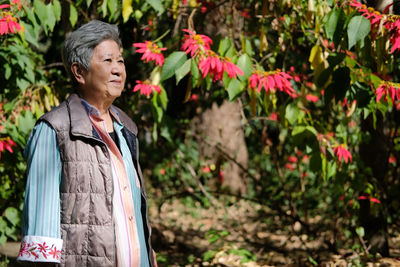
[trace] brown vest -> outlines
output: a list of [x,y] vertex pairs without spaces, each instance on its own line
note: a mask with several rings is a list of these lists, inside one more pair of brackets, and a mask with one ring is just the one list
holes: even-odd
[[[62,179],[60,187],[61,218],[61,232],[63,240],[63,245],[61,261],[61,266],[91,266],[95,267],[108,266],[115,266],[115,240],[112,211],[113,183],[110,158],[106,145],[96,135],[86,111],[82,104],[80,98],[75,94],[73,94],[59,106],[43,116],[39,121],[46,121],[55,130],[62,163]],[[146,244],[150,262],[150,266],[154,266],[150,238],[151,231],[147,216],[147,202],[144,190],[142,176],[138,162],[137,127],[125,113],[116,107],[121,121],[124,126],[123,132],[131,151],[142,189],[142,213]]]

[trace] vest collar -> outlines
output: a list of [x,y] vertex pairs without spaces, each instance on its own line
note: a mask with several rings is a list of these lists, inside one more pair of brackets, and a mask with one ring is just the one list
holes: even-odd
[[[92,137],[94,132],[92,132],[93,128],[87,112],[79,96],[75,92],[68,97],[66,101],[70,117],[71,127],[71,134],[76,136],[81,135]],[[110,108],[116,112],[119,118],[121,123],[130,131],[136,135],[137,133],[137,127],[126,118],[127,116],[119,109],[114,106]]]

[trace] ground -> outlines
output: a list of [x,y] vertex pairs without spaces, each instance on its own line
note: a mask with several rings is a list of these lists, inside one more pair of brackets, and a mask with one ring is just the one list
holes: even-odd
[[[243,266],[247,267],[264,266],[308,266],[337,267],[360,266],[375,267],[400,266],[400,236],[393,235],[390,241],[391,252],[392,258],[385,258],[366,256],[361,253],[356,253],[351,250],[340,250],[338,254],[332,253],[324,241],[327,234],[312,236],[304,234],[300,223],[286,224],[286,220],[270,209],[248,200],[232,198],[222,200],[213,200],[214,204],[207,208],[189,198],[166,200],[161,206],[151,205],[150,212],[153,229],[153,244],[158,256],[159,266]],[[0,248],[0,254],[8,254],[9,261],[8,266],[17,266],[14,260],[19,246],[17,242],[11,242]],[[321,218],[313,218],[316,222]]]

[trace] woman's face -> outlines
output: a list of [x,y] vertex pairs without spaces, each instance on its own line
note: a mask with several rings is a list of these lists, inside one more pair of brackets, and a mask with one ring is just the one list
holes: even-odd
[[81,88],[80,92],[84,99],[109,100],[113,101],[116,98],[120,96],[123,89],[126,78],[125,66],[121,51],[117,43],[112,40],[104,40],[95,47],[91,61],[89,71],[83,72],[83,82],[80,87]]

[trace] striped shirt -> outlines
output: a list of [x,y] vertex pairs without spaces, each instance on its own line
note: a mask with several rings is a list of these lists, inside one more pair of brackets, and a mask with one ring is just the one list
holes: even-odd
[[[60,230],[60,207],[59,188],[61,180],[62,165],[55,132],[46,122],[40,122],[34,128],[29,138],[24,152],[28,166],[28,173],[22,222],[23,237],[18,260],[45,262],[59,262],[62,249],[62,242]],[[109,110],[114,119],[113,125],[119,146],[118,148],[106,130],[104,122],[99,118],[97,110],[86,102],[82,100],[91,121],[99,136],[107,146],[111,159],[114,186],[113,209],[113,215],[115,224],[117,261],[118,266],[149,266],[148,255],[146,247],[141,210],[141,194],[139,182],[128,145],[122,133],[123,126],[120,122],[116,110]]]

